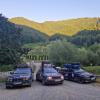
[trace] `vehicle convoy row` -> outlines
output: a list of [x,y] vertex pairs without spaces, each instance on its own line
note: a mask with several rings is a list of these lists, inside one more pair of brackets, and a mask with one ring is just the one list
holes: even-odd
[[[36,80],[41,82],[43,85],[54,84],[63,84],[64,79],[67,80],[76,81],[80,83],[89,82],[94,82],[96,80],[96,76],[93,74],[91,74],[85,71],[80,68],[80,64],[75,63],[71,64],[64,64],[64,67],[63,68],[57,67],[56,67],[50,63],[46,61],[43,61],[40,68],[36,74]],[[33,79],[34,81],[33,77],[32,70],[30,67],[26,66],[22,67],[18,67],[14,72],[11,72],[6,81],[6,88],[11,88],[15,86],[31,86],[32,84]]]

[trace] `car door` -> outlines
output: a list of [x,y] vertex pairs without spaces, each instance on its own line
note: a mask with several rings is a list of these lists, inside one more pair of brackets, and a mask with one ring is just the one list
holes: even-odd
[[37,73],[37,79],[41,81],[42,77],[42,71],[40,69]]
[[32,69],[30,69],[30,75],[32,82],[34,79],[34,75],[33,77]]
[[68,78],[69,80],[73,80],[74,78],[74,73],[72,69],[68,69]]

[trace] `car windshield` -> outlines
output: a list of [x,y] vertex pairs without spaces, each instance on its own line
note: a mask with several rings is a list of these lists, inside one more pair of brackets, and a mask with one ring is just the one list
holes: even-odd
[[78,73],[82,73],[86,72],[82,69],[77,69],[75,70],[74,71],[74,72]]
[[46,68],[52,67],[52,64],[44,64],[44,67],[48,67]]
[[57,71],[53,68],[44,68],[44,72],[47,73],[57,73]]
[[14,73],[15,74],[29,74],[30,73],[30,69],[22,69],[21,68],[17,69]]

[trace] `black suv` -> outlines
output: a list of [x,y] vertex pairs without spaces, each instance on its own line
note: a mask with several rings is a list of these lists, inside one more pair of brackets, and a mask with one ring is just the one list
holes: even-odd
[[64,80],[64,79],[63,75],[62,75],[55,70],[54,68],[50,67],[45,67],[43,68],[42,68],[38,71],[36,75],[36,79],[37,81],[41,81],[43,85],[52,84],[62,84]]
[[32,69],[30,68],[17,68],[14,72],[10,73],[10,74],[7,79],[6,84],[6,88],[11,88],[15,86],[31,86],[33,80]]
[[91,82],[95,82],[96,80],[96,76],[93,74],[87,72],[82,69],[78,68],[80,69],[68,69],[66,70],[66,74],[64,74],[64,77],[65,79],[75,81],[81,83]]

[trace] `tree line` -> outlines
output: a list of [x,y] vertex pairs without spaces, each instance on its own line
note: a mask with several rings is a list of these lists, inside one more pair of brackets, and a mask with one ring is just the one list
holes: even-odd
[[20,38],[21,36],[21,29],[18,27],[13,23],[9,22],[7,18],[3,16],[2,15],[1,13],[0,16],[0,64],[12,64],[10,63],[14,64],[18,63],[20,61],[20,57],[21,53],[20,54],[21,46]]
[[[43,33],[39,32],[38,30],[34,30],[30,28],[23,26],[17,25],[8,21],[8,19],[0,14],[0,64],[16,64],[20,63],[20,59],[23,54],[27,55],[28,54],[33,51],[34,51],[34,47],[38,46],[38,43],[41,43],[41,47],[39,44],[39,51],[42,47],[44,48],[45,46],[47,50],[46,54],[48,55],[48,59],[55,63],[56,64],[60,65],[64,63],[79,62],[83,64],[84,65],[100,65],[100,30],[83,30],[79,32],[75,35],[71,37],[57,33],[54,35],[49,37]],[[36,44],[36,46],[32,45],[34,46],[31,48],[27,46],[28,47],[23,48],[23,45],[30,44],[28,43]]]

